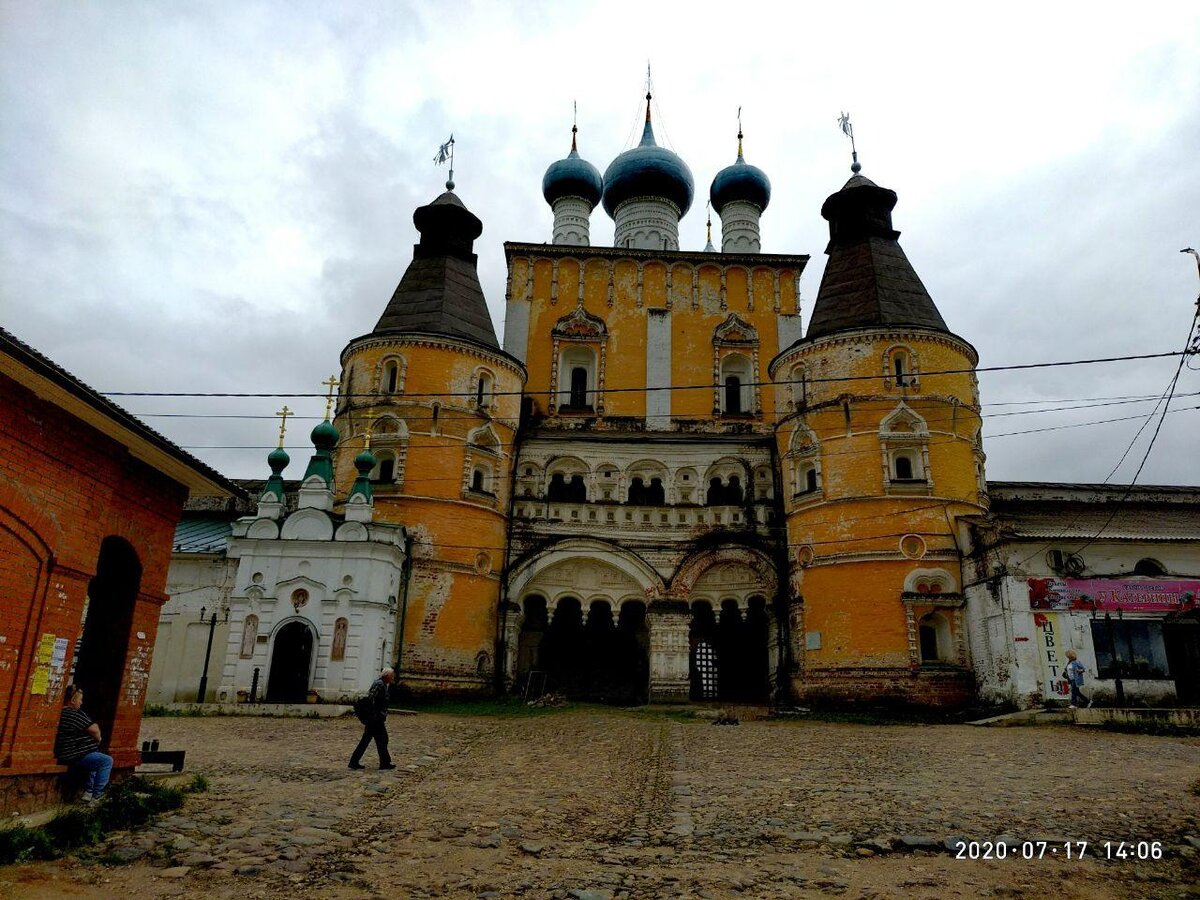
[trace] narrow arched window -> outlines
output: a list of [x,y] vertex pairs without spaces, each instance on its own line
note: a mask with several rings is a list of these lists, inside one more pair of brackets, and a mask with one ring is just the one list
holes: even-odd
[[396,393],[398,385],[399,370],[398,365],[394,362],[389,362],[385,369],[385,389],[387,393]]
[[438,427],[440,412],[440,404],[436,403],[432,403],[431,418],[431,433],[436,435]]
[[903,387],[906,383],[905,377],[906,371],[906,361],[903,353],[899,352],[894,355],[893,361],[896,384]]
[[805,492],[814,492],[817,488],[817,472],[815,467],[809,467],[805,472],[805,486],[804,488]]
[[725,380],[725,413],[731,415],[738,415],[742,413],[741,394],[741,379],[735,375],[728,375]]
[[570,389],[569,406],[575,409],[585,409],[588,405],[588,369],[579,365],[571,369],[570,376]]
[[472,475],[472,479],[471,490],[478,492],[483,492],[486,490],[485,477],[483,470],[479,468],[475,468]]
[[656,506],[661,506],[665,504],[665,489],[661,478],[653,477],[650,484],[646,490],[645,497],[647,505]]
[[895,478],[898,480],[912,480],[914,476],[912,460],[907,456],[897,456],[895,459]]
[[483,407],[485,400],[485,379],[481,376],[478,381],[476,395],[476,400],[477,406]]
[[392,483],[395,479],[395,460],[390,457],[386,457],[380,460],[379,471],[379,481],[383,483]]
[[743,503],[743,492],[739,477],[733,474],[729,479],[726,491],[726,500],[728,504],[735,505]]

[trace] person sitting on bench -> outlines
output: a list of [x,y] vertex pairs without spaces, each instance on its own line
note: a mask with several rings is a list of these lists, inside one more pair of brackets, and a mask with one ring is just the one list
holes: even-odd
[[78,686],[70,685],[65,688],[64,704],[55,740],[54,755],[60,764],[78,768],[88,773],[82,800],[87,803],[92,803],[100,799],[108,783],[113,761],[110,755],[100,752],[99,748],[102,737],[100,728],[82,708],[83,692]]

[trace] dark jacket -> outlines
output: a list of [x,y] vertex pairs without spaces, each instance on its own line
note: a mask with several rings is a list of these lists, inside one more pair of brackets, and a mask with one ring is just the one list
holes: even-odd
[[386,719],[388,710],[388,685],[380,676],[371,685],[367,694],[367,710],[370,717],[376,721],[382,721]]

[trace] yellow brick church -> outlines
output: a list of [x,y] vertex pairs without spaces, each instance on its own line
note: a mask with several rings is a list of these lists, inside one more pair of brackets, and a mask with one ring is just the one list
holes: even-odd
[[[642,140],[601,171],[581,157],[573,133],[570,154],[548,167],[541,189],[554,214],[552,243],[508,242],[504,346],[497,339],[476,270],[475,242],[483,228],[452,187],[413,215],[420,237],[411,262],[375,326],[343,349],[330,484],[311,465],[303,487],[335,497],[329,514],[404,530],[404,562],[395,562],[399,537],[386,538],[399,576],[389,581],[386,617],[370,620],[393,635],[358,635],[351,587],[342,638],[367,668],[395,662],[401,684],[416,693],[475,693],[528,688],[611,702],[718,700],[738,702],[887,700],[938,705],[962,705],[974,692],[963,615],[959,530],[987,508],[975,350],[950,330],[898,244],[891,217],[898,196],[855,171],[819,211],[829,224],[828,263],[810,317],[802,322],[797,283],[809,256],[762,254],[760,235],[772,191],[766,174],[746,161],[739,132],[736,157],[711,183],[709,198],[720,219],[720,247],[680,248],[679,221],[694,203],[694,177],[682,158],[656,143],[649,96]],[[591,246],[589,219],[599,204],[615,223],[614,246]],[[299,656],[317,673],[327,640],[315,621]],[[230,652],[255,645],[239,631],[236,604]],[[254,596],[249,570],[233,594]]]

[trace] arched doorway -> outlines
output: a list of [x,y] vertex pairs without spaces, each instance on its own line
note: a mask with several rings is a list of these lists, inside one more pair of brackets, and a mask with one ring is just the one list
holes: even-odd
[[98,724],[107,741],[111,736],[127,662],[134,611],[142,574],[142,567],[135,549],[121,537],[109,536],[102,541],[98,558],[95,577],[90,580],[72,679],[84,692],[86,710]]
[[282,625],[275,637],[268,680],[266,698],[267,702],[304,703],[307,697],[314,641],[312,631],[306,622],[295,620]]

